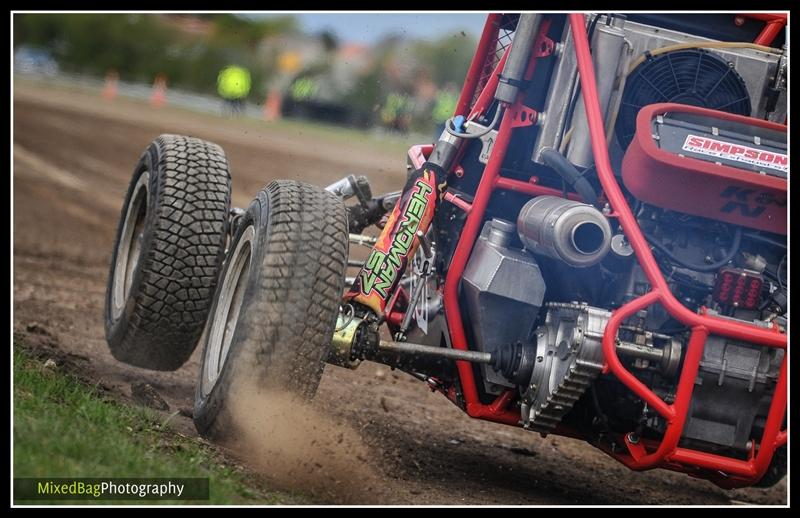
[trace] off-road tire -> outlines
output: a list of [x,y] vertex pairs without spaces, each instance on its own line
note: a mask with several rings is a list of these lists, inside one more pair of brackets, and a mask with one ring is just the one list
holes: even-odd
[[316,391],[328,356],[343,291],[348,254],[348,230],[346,210],[340,199],[320,188],[296,181],[275,181],[260,191],[239,222],[222,274],[204,336],[203,360],[195,397],[194,420],[197,429],[201,434],[217,439],[230,438],[236,429],[231,409],[232,383],[263,394],[275,391],[311,399]]
[[785,445],[779,448],[774,452],[773,457],[764,475],[758,482],[754,484],[754,487],[767,488],[774,486],[786,476],[788,471],[787,446]]
[[225,249],[231,193],[231,180],[225,153],[218,145],[195,138],[175,135],[161,135],[147,147],[135,169],[126,196],[118,226],[107,285],[104,320],[107,341],[114,358],[131,365],[161,371],[175,370],[186,362],[196,347],[207,318]]

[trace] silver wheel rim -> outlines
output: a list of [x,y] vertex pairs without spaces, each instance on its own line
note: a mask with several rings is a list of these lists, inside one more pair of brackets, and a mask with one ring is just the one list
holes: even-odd
[[230,259],[230,265],[220,288],[216,308],[210,322],[210,326],[204,361],[201,385],[201,390],[204,397],[212,390],[224,366],[236,328],[251,267],[253,246],[255,231],[253,226],[249,225],[243,232]]
[[112,295],[112,314],[115,319],[121,315],[129,296],[134,274],[139,263],[149,195],[149,172],[145,171],[140,176],[134,188],[128,208],[126,213],[114,268]]

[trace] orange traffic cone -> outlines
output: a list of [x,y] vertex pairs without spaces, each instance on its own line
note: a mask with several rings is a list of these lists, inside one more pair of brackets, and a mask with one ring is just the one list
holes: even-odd
[[280,92],[277,88],[269,91],[264,106],[263,115],[265,120],[270,121],[281,119],[281,110],[282,100]]
[[102,97],[108,101],[113,100],[117,96],[118,90],[118,81],[119,77],[117,72],[113,70],[109,70],[105,78],[105,83],[104,87],[102,91]]
[[158,74],[155,79],[153,85],[152,93],[150,98],[150,102],[151,106],[155,107],[159,107],[163,106],[166,102],[166,77],[162,74]]

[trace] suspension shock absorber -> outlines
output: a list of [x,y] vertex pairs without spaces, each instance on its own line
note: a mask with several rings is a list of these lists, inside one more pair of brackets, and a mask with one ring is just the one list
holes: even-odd
[[[428,158],[421,168],[410,174],[401,195],[371,252],[344,298],[345,302],[368,308],[378,315],[382,315],[398,284],[410,260],[414,255],[419,245],[418,233],[426,234],[432,222],[437,204],[446,187],[446,179],[465,139],[472,137],[455,129],[445,129]],[[533,43],[541,21],[541,14],[521,14],[510,53],[502,74],[495,98],[503,106],[513,103],[523,82],[525,70],[531,55]],[[495,114],[495,124],[499,117],[501,109],[499,105]]]
[[370,309],[377,315],[382,315],[410,260],[414,255],[419,245],[418,232],[427,233],[433,218],[439,196],[446,186],[445,177],[459,149],[461,139],[444,132],[434,148],[428,161],[419,169],[410,174],[399,201],[395,205],[382,231],[363,266],[345,297],[345,301],[362,305]]

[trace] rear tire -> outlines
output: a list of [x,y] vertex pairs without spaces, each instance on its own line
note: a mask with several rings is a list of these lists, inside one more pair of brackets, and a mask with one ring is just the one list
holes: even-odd
[[309,398],[316,392],[329,351],[343,291],[348,254],[348,233],[346,209],[340,199],[320,188],[294,181],[277,181],[260,191],[238,223],[205,332],[203,359],[195,396],[194,422],[199,433],[218,439],[229,438],[236,430],[231,410],[232,386],[234,381],[246,390],[273,391]]
[[226,242],[231,191],[231,183],[226,156],[218,145],[198,139],[175,135],[161,135],[148,146],[136,167],[125,199],[118,227],[106,292],[105,319],[106,338],[113,356],[120,361],[136,366],[156,370],[175,370],[186,362],[196,347],[209,311]]
[[754,487],[767,488],[774,486],[786,476],[788,471],[787,446],[785,445],[777,449],[774,453],[770,464],[765,474],[758,482],[754,484]]

